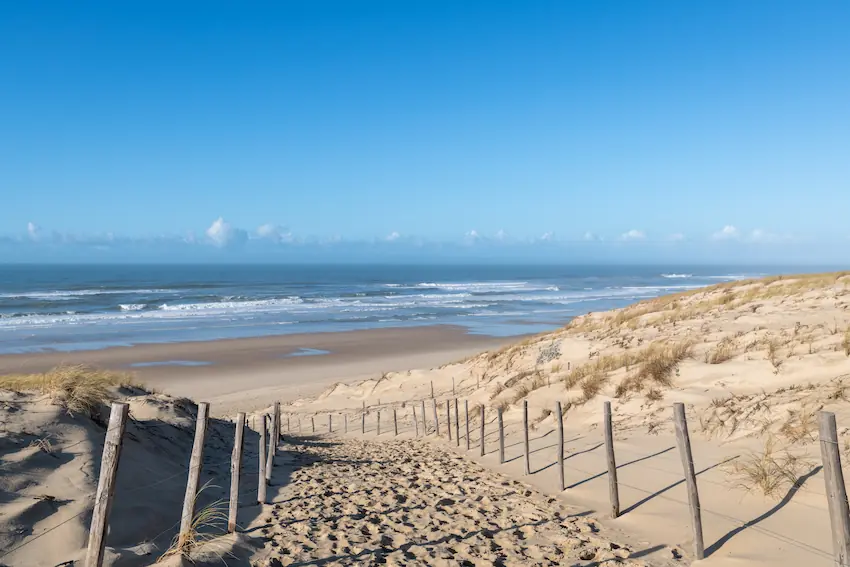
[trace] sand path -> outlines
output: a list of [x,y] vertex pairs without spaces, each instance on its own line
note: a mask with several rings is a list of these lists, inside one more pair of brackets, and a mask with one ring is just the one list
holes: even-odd
[[643,555],[605,531],[585,511],[572,508],[517,481],[507,479],[430,442],[417,440],[375,441],[344,438],[329,438],[316,441],[301,440],[285,447],[284,465],[293,464],[294,471],[290,483],[280,491],[268,514],[263,514],[261,531],[267,538],[265,548],[254,557],[255,564],[274,566],[283,565],[563,565],[678,565],[677,560],[639,559]]

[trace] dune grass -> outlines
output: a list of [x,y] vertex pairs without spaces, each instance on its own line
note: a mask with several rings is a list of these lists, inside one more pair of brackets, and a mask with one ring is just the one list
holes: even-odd
[[112,399],[115,387],[126,386],[140,387],[134,382],[131,374],[99,369],[84,365],[58,366],[48,372],[37,374],[24,374],[0,376],[0,390],[7,390],[19,392],[35,392],[48,395],[57,403],[72,413],[80,413],[92,416],[97,409]]
[[811,468],[811,463],[800,457],[792,454],[786,450],[776,450],[775,441],[772,437],[767,440],[764,449],[760,452],[753,452],[736,461],[727,473],[735,480],[737,486],[747,491],[759,491],[766,496],[777,496],[789,488],[795,486],[804,471]]

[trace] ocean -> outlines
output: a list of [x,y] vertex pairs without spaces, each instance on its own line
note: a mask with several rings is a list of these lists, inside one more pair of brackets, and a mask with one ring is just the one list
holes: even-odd
[[753,276],[800,271],[787,268],[620,266],[419,266],[169,265],[25,266],[0,266],[0,353],[16,353],[94,349],[125,345],[420,325],[447,324],[465,326],[471,333],[504,336],[541,332],[562,326],[576,315],[624,306],[645,298]]

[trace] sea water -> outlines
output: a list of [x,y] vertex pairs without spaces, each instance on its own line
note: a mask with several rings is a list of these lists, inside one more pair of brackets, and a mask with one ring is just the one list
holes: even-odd
[[770,268],[654,266],[411,266],[173,265],[23,266],[0,266],[0,353],[81,350],[142,343],[207,340],[267,335],[442,324],[459,325],[474,333],[503,336],[540,332],[563,325],[576,315],[619,307],[647,298],[741,278],[796,270],[789,268]]

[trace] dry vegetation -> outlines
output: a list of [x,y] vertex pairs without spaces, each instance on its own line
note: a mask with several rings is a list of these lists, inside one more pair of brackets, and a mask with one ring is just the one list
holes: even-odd
[[122,386],[140,387],[132,379],[130,374],[98,369],[82,365],[61,366],[41,374],[32,374],[0,376],[0,389],[21,392],[35,392],[50,396],[54,402],[64,407],[70,412],[92,416],[97,409],[112,399],[115,388]]
[[805,472],[811,469],[811,463],[804,459],[785,450],[777,450],[774,438],[769,437],[762,452],[753,452],[735,461],[727,472],[737,486],[748,491],[759,491],[766,496],[778,496],[788,489],[797,486],[798,480]]

